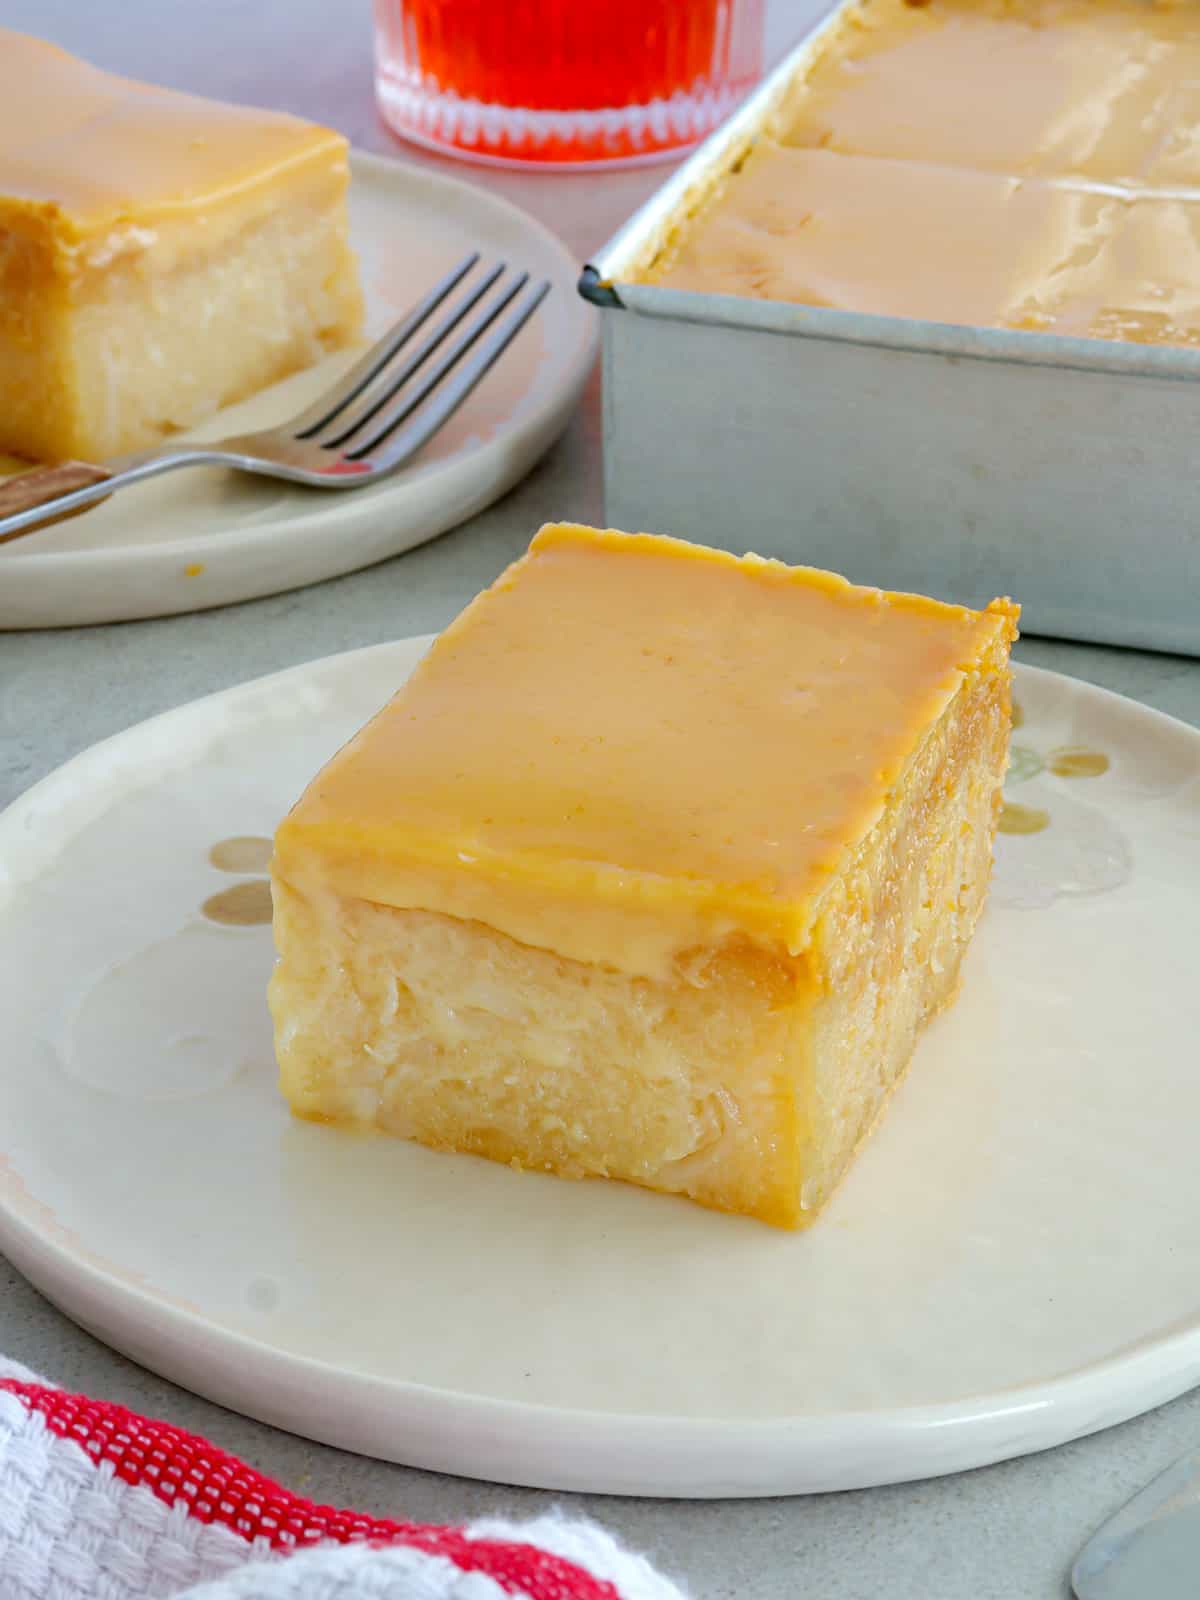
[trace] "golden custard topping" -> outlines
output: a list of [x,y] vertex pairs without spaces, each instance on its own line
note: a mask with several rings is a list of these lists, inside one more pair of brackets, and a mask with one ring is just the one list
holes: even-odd
[[320,774],[277,832],[275,874],[302,888],[477,919],[529,945],[626,970],[657,972],[680,951],[733,932],[792,955],[803,949],[821,895],[851,849],[872,829],[930,727],[980,660],[1006,655],[1016,610],[1003,601],[982,612],[857,586],[828,573],[712,551],[673,540],[566,526],[544,528],[525,555],[441,636],[402,691]]
[[1200,344],[1200,5],[1136,0],[865,0],[834,27],[739,171],[726,178],[644,274],[645,280],[675,287],[957,323],[1017,327],[1157,343]]
[[284,114],[225,104],[151,86],[109,74],[39,39],[0,28],[0,215],[51,208],[60,223],[82,236],[131,220],[149,226],[203,208],[208,221],[224,204],[235,205],[247,190],[279,182],[289,169],[323,153],[341,162],[346,143],[337,133]]

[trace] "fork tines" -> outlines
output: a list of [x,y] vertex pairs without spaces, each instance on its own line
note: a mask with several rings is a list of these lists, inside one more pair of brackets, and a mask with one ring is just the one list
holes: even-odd
[[[396,466],[416,452],[460,406],[528,320],[551,288],[547,279],[531,283],[527,272],[510,275],[506,263],[493,264],[455,300],[453,295],[481,262],[475,251],[458,263],[352,367],[340,385],[296,421],[293,436],[339,453],[345,460],[366,462],[376,471]],[[444,314],[415,342],[417,335],[444,305]]]

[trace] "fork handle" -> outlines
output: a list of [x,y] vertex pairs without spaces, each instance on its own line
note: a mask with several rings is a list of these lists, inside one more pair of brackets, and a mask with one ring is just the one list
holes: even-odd
[[[114,475],[110,469],[82,461],[68,461],[54,466],[25,472],[0,483],[0,543],[47,524],[84,507],[74,500],[71,509],[57,514],[48,508],[46,516],[6,530],[3,523],[9,518],[84,490],[106,483]],[[108,497],[102,493],[87,496],[86,504]]]
[[219,464],[230,459],[219,450],[203,445],[182,443],[170,448],[157,448],[112,459],[105,465],[75,461],[18,475],[0,485],[0,544],[59,520],[109,496],[115,489],[189,465]]

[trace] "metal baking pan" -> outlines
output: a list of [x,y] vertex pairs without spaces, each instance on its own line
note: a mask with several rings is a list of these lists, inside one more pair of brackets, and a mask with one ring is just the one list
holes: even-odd
[[851,8],[845,5],[823,21],[583,270],[579,291],[603,310],[605,513],[608,523],[835,569],[860,582],[923,592],[973,605],[1005,593],[1023,603],[1023,632],[1200,655],[1200,351],[870,315],[628,283],[705,192],[741,158],[821,43]]

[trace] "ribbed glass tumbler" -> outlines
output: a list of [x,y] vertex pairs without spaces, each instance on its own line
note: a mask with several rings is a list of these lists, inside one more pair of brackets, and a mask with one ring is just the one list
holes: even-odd
[[376,65],[379,102],[386,121],[402,137],[469,159],[517,166],[626,165],[664,158],[702,139],[752,87],[762,70],[763,0],[509,0],[376,0]]

